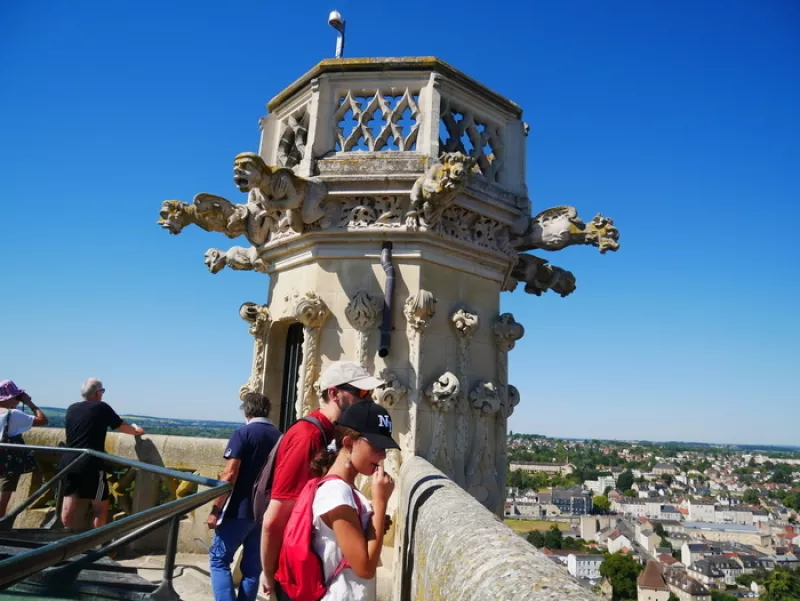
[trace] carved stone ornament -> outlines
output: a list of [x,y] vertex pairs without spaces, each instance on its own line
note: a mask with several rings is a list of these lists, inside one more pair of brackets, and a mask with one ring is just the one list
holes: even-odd
[[599,248],[600,252],[615,251],[619,248],[619,231],[613,224],[613,220],[598,214],[587,226],[578,216],[577,210],[570,206],[560,206],[545,210],[529,220],[521,223],[511,241],[512,245],[519,251],[526,251],[534,249],[559,250],[571,245],[591,245]]
[[364,291],[358,291],[352,298],[345,309],[345,315],[350,324],[356,329],[362,331],[367,330],[376,326],[383,306],[382,300],[372,296]]
[[455,202],[457,196],[463,191],[470,176],[474,165],[474,160],[459,152],[443,153],[438,163],[432,165],[424,175],[417,179],[410,192],[410,208],[406,215],[406,225],[409,230],[419,230],[433,229],[439,226],[443,212]]
[[508,352],[514,348],[516,342],[524,336],[525,331],[523,326],[515,320],[511,313],[505,313],[500,315],[493,328],[496,344],[501,351]]
[[246,302],[240,307],[239,314],[242,319],[250,324],[249,333],[254,336],[259,337],[266,335],[270,327],[271,321],[271,315],[267,305],[259,305],[253,302]]
[[444,373],[438,378],[426,389],[425,394],[429,399],[433,407],[442,412],[446,412],[450,410],[454,407],[458,400],[460,392],[460,385],[459,380],[456,375],[449,371]]
[[321,327],[330,314],[328,307],[319,295],[314,292],[310,291],[302,295],[295,294],[293,297],[286,297],[285,301],[291,301],[291,313],[293,317],[307,328],[312,328],[316,329]]
[[399,407],[405,405],[408,395],[408,389],[401,383],[396,375],[388,369],[385,368],[378,373],[378,377],[384,381],[384,385],[377,387],[373,393],[375,402],[388,409]]
[[563,269],[549,264],[547,260],[529,254],[522,254],[518,256],[518,260],[511,272],[511,276],[507,282],[505,290],[513,290],[519,282],[525,282],[525,293],[541,296],[545,291],[552,290],[564,298],[576,290],[576,279],[572,272]]
[[404,304],[403,312],[408,324],[408,328],[413,332],[419,332],[423,331],[435,313],[435,306],[437,301],[432,293],[421,288],[417,293],[407,298]]
[[[326,215],[321,204],[328,191],[322,180],[299,177],[289,168],[267,166],[258,154],[247,152],[237,155],[234,160],[234,181],[239,190],[248,194],[247,204],[236,204],[222,197],[205,193],[196,194],[191,204],[175,200],[167,200],[162,203],[158,224],[172,234],[179,234],[186,225],[194,224],[207,231],[220,232],[232,239],[244,235],[252,247],[259,247],[288,235],[302,233],[305,228],[321,220]],[[234,269],[263,271],[256,249],[235,248],[226,252],[211,248],[206,255],[206,263],[213,274],[227,266]]]
[[492,382],[484,381],[479,381],[469,394],[469,399],[473,408],[477,410],[482,414],[487,415],[491,415],[498,411],[500,407],[500,400],[497,389]]
[[470,341],[474,332],[478,325],[478,316],[463,309],[458,309],[451,317],[451,321],[460,339],[466,342]]
[[211,273],[215,274],[227,267],[234,270],[251,271],[256,271],[262,273],[267,273],[267,269],[265,264],[258,254],[258,250],[254,247],[241,247],[235,246],[226,251],[215,248],[209,249],[205,254],[204,262]]
[[519,391],[516,387],[512,385],[508,385],[507,394],[508,398],[507,403],[505,407],[505,416],[506,418],[510,417],[513,413],[515,408],[519,405],[521,398]]

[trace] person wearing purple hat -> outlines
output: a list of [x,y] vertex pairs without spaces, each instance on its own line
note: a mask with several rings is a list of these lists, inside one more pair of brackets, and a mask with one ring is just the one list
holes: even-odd
[[[25,444],[21,435],[32,428],[47,425],[48,419],[44,413],[34,404],[30,396],[11,380],[0,381],[0,442],[15,444]],[[11,496],[16,489],[21,473],[0,473],[0,518],[5,516]],[[30,415],[16,408],[21,403],[29,408],[35,415]]]
[[[335,423],[334,440],[339,451],[327,475],[337,477],[324,481],[317,489],[312,506],[313,533],[312,547],[323,563],[323,580],[328,583],[327,592],[321,601],[374,601],[376,597],[375,577],[385,532],[388,527],[386,513],[387,503],[395,484],[382,466],[388,449],[400,449],[392,437],[392,421],[388,411],[371,400],[363,400],[350,405]],[[355,488],[355,479],[358,474],[371,477],[371,501]],[[340,568],[343,558],[347,563],[344,569]]]

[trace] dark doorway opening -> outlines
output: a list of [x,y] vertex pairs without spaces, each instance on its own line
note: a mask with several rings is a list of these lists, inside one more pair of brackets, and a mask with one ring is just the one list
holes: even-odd
[[297,383],[299,378],[299,370],[303,360],[302,349],[304,337],[302,323],[295,323],[288,327],[286,340],[282,381],[280,421],[278,425],[280,430],[284,433],[296,420]]

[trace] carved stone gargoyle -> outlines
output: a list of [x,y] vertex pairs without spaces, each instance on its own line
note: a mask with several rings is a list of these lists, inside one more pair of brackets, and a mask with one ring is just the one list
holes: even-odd
[[320,180],[300,178],[290,169],[267,166],[258,154],[247,152],[238,155],[234,160],[234,181],[240,191],[248,193],[247,204],[235,204],[223,197],[204,193],[196,195],[191,204],[175,200],[163,201],[158,224],[173,234],[179,234],[186,225],[195,224],[205,230],[220,232],[232,239],[244,235],[251,244],[257,247],[267,243],[272,235],[289,232],[302,233],[304,225],[315,223],[325,216],[321,204],[327,192],[326,186]]
[[548,290],[552,290],[562,297],[566,297],[576,289],[576,278],[571,272],[549,264],[547,260],[529,254],[520,254],[504,290],[514,290],[519,282],[525,282],[525,292],[539,296]]
[[406,215],[406,227],[411,230],[435,228],[440,222],[443,212],[454,203],[458,194],[462,192],[471,174],[475,160],[459,152],[443,153],[438,163],[433,164],[424,175],[416,180],[410,193],[410,208]]
[[573,245],[590,245],[598,247],[601,253],[619,249],[619,231],[613,224],[613,220],[599,214],[587,225],[578,216],[577,210],[570,206],[560,206],[545,210],[534,217],[519,222],[512,232],[511,244],[519,252],[535,249],[554,251]]

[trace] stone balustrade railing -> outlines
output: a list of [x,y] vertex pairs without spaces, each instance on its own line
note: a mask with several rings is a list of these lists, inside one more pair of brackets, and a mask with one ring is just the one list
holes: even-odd
[[[218,477],[225,463],[223,456],[227,440],[176,436],[152,435],[137,437],[112,432],[107,435],[105,453],[212,478]],[[110,489],[111,519],[140,512],[170,500],[190,494],[197,489],[191,483],[123,467],[111,472],[109,479]],[[210,503],[186,515],[180,523],[178,547],[180,552],[205,553],[211,542],[212,534],[205,525]],[[23,476],[10,503],[10,507],[31,495],[40,485],[44,479],[48,479],[57,473],[58,454],[37,453],[38,471]],[[40,527],[52,518],[55,510],[52,492],[39,501],[16,520],[15,527]],[[55,447],[65,443],[64,429],[50,428],[34,428],[23,436],[28,444]],[[162,528],[132,543],[131,550],[143,552],[164,552],[166,529]]]
[[600,598],[583,588],[567,574],[565,569],[553,563],[437,469],[421,457],[413,457],[403,463],[395,495],[399,495],[399,513],[396,526],[392,597],[394,601],[535,601],[554,600],[595,601]]

